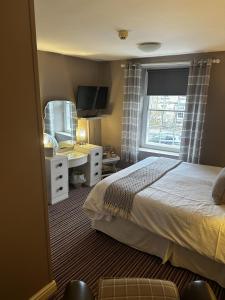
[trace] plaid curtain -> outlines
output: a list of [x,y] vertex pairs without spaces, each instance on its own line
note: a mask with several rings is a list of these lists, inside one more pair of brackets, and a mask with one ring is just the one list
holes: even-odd
[[44,132],[54,137],[55,137],[54,122],[54,106],[53,102],[50,102],[50,101],[46,104],[44,112]]
[[139,133],[138,131],[139,127],[141,100],[141,77],[142,69],[139,64],[135,65],[131,64],[125,65],[124,74],[124,80],[125,78],[124,87],[123,114],[122,123],[122,136],[121,155],[121,159],[126,162],[133,163],[137,162],[138,158],[139,138]]
[[181,160],[193,163],[199,163],[200,159],[202,144],[203,129],[205,117],[206,108],[208,92],[208,88],[210,79],[210,72],[212,63],[212,59],[208,59],[206,60],[199,60],[201,61],[194,60],[190,68],[189,76],[188,81],[187,96],[182,133],[181,138],[180,158]]

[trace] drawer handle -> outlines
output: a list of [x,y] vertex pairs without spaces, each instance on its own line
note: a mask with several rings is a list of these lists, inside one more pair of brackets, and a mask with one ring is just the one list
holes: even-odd
[[64,190],[63,189],[63,187],[59,187],[57,190],[57,192]]
[[62,165],[64,164],[60,163],[56,165],[56,168],[61,167],[62,167]]
[[56,177],[56,180],[62,179],[63,177],[63,175],[60,175]]
[[98,151],[96,154],[95,152],[95,156],[99,156],[99,155]]
[[97,162],[96,161],[95,166],[98,166],[100,164]]
[[96,177],[98,174],[98,172],[96,172],[95,175]]

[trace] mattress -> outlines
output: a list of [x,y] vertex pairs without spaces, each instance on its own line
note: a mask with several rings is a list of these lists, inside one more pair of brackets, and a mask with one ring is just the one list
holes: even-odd
[[225,264],[219,263],[204,256],[175,244],[168,240],[150,232],[127,220],[116,217],[109,222],[104,220],[96,220],[91,223],[93,228],[106,234],[123,243],[136,249],[161,258],[163,263],[169,261],[173,266],[185,268],[193,272],[215,281],[223,287],[225,288]]
[[[215,205],[211,197],[212,185],[221,168],[217,167],[183,163],[176,167],[150,186],[137,194],[134,199],[130,220],[129,221],[175,244],[205,256],[219,263],[225,263],[225,205]],[[128,175],[132,172],[141,168],[147,163],[155,161],[157,157],[150,157],[99,182],[94,188],[89,195],[83,206],[86,213],[93,220],[105,220],[110,223],[114,218],[105,211],[103,206],[104,196],[107,187],[113,182]]]

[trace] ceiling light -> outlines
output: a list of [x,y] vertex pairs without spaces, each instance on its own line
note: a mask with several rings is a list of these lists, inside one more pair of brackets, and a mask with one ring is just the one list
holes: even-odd
[[138,44],[138,48],[142,51],[145,52],[149,52],[154,51],[160,48],[161,47],[161,43],[157,42],[145,42],[147,43],[142,43]]

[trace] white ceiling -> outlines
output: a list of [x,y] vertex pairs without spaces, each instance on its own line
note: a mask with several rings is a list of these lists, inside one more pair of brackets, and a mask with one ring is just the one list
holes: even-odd
[[[140,57],[169,55],[199,52],[218,51],[225,50],[225,0],[107,0],[35,0],[35,6],[37,37],[37,41],[38,49],[48,51],[98,60],[110,60]],[[142,42],[161,42],[162,46],[160,49],[150,53],[146,53],[138,50],[137,44]],[[127,40],[119,40],[117,33],[117,29],[129,29],[129,35]]]

